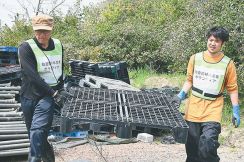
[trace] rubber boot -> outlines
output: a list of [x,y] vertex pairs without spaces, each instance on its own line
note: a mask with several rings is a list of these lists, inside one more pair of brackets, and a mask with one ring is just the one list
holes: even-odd
[[55,162],[55,157],[53,147],[48,141],[47,146],[45,154],[45,157],[42,158],[43,162]]

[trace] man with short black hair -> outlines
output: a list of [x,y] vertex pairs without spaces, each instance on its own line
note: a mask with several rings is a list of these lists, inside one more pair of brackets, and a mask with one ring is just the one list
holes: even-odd
[[212,27],[207,33],[207,50],[196,54],[191,57],[188,64],[187,73],[187,79],[183,86],[183,88],[174,100],[179,102],[185,99],[188,92],[191,88],[191,94],[189,98],[189,101],[186,105],[185,114],[185,118],[189,126],[188,137],[186,145],[187,162],[218,162],[220,159],[217,154],[217,150],[219,146],[218,138],[221,131],[221,124],[220,126],[224,101],[223,94],[224,89],[226,89],[230,96],[233,108],[233,120],[236,127],[240,126],[240,106],[238,102],[238,92],[236,68],[233,61],[225,55],[221,50],[223,45],[229,38],[229,34],[227,30],[222,27]]
[[22,70],[21,100],[21,104],[30,141],[30,151],[28,159],[29,162],[54,162],[55,160],[53,149],[47,140],[48,134],[52,123],[55,104],[55,98],[59,89],[63,88],[63,50],[61,42],[57,39],[51,38],[53,26],[53,18],[48,15],[38,15],[32,18],[32,24],[35,37],[24,42],[20,45],[18,54]]

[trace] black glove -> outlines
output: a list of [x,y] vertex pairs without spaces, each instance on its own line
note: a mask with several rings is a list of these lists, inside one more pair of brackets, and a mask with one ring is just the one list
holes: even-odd
[[178,106],[182,103],[180,102],[186,98],[186,94],[182,89],[179,93],[179,94],[176,95],[172,98],[171,103],[172,104],[174,104]]
[[172,98],[171,103],[172,104],[174,104],[178,106],[181,104],[181,99],[176,95]]
[[73,95],[66,91],[62,89],[63,90],[60,90],[56,91],[53,97],[56,104],[61,108],[63,107],[63,105],[67,99],[71,99],[69,98],[73,97]]

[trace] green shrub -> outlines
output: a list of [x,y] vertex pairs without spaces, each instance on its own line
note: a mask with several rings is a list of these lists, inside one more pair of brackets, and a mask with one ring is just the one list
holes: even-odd
[[[201,51],[206,50],[206,41],[205,34],[208,29],[214,26],[223,26],[229,30],[230,34],[230,41],[225,44],[223,50],[225,54],[234,60],[236,64],[238,76],[238,83],[241,95],[243,96],[244,85],[243,72],[244,61],[243,57],[244,49],[243,43],[244,37],[243,33],[244,25],[244,17],[243,2],[239,0],[222,0],[218,1],[212,0],[205,1],[185,0],[156,0],[152,1],[144,0],[113,0],[106,1],[102,4],[94,7],[88,7],[81,11],[77,9],[70,11],[64,18],[57,13],[53,15],[55,19],[55,26],[53,36],[60,39],[63,44],[65,52],[65,66],[70,58],[94,61],[126,61],[131,69],[138,69],[146,66],[150,67],[158,72],[181,73],[185,73],[190,56]],[[18,20],[12,28],[6,27],[1,28],[0,37],[0,45],[17,46],[23,41],[33,37],[30,22]],[[76,9],[77,4],[74,4]]]
[[1,29],[0,36],[0,45],[5,46],[18,46],[24,41],[33,37],[32,35],[33,33],[32,27],[27,23],[25,21],[19,20],[20,21],[16,21],[14,26],[12,27],[5,26]]

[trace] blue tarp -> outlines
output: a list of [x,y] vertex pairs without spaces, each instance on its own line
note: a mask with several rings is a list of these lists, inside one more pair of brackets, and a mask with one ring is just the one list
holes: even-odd
[[0,52],[12,52],[17,54],[18,48],[17,47],[9,46],[0,46]]

